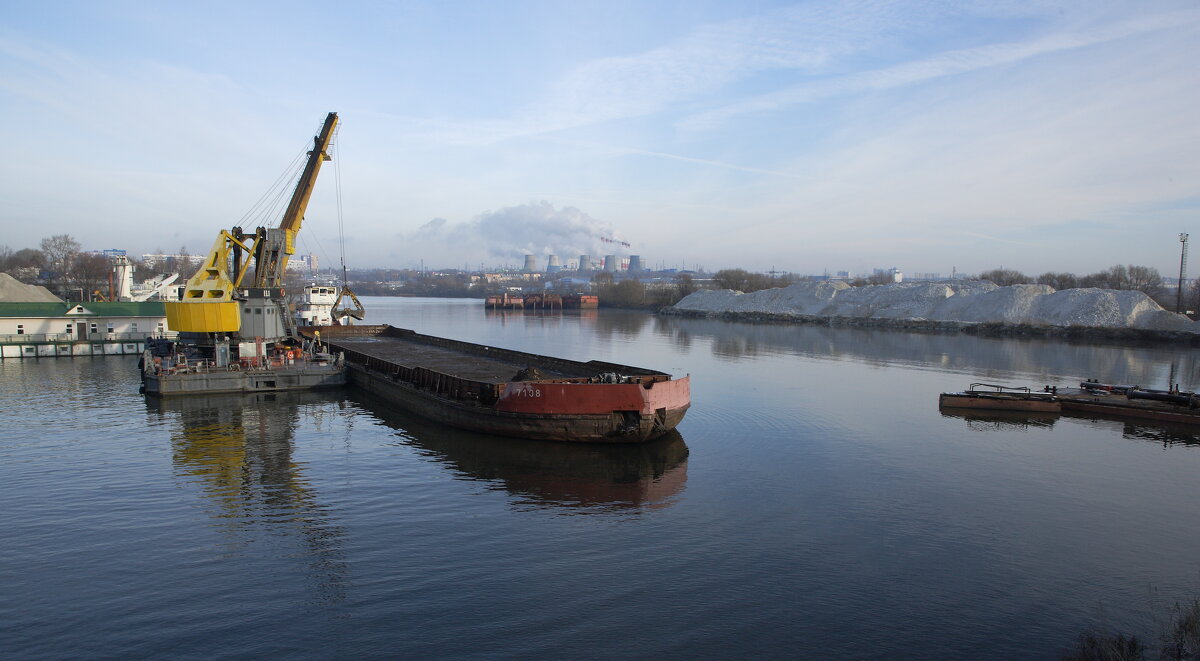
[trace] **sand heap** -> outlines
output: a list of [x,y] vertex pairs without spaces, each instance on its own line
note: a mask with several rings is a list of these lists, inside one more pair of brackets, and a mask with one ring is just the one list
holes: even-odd
[[730,290],[700,290],[682,299],[673,309],[682,312],[712,314],[727,313],[754,313],[801,317],[836,317],[981,323],[992,322],[1066,327],[1071,326],[1200,332],[1200,323],[1165,310],[1142,292],[1088,288],[1058,291],[1046,285],[1017,285],[1001,287],[986,281],[947,283],[906,283],[853,287],[844,282],[800,282],[785,288],[763,290],[747,294]]
[[0,273],[0,302],[63,302],[60,298],[56,297],[46,287],[24,284],[17,280],[7,273]]

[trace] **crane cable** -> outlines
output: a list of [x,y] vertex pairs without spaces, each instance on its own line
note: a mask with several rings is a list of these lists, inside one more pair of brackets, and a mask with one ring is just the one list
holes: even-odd
[[337,219],[339,234],[340,254],[342,273],[342,284],[345,289],[348,285],[348,280],[345,251],[343,206],[340,161],[340,146],[336,138],[340,130],[340,123],[335,129],[334,139],[332,147],[334,154],[335,197],[336,201]]
[[[237,225],[248,226],[248,221],[255,217],[269,219],[275,215],[274,211],[280,206],[280,201],[289,189],[294,187],[295,182],[301,174],[301,165],[306,155],[306,151],[302,149],[292,160],[272,184],[239,220]],[[292,186],[286,186],[291,181]],[[262,221],[263,226],[268,223]]]

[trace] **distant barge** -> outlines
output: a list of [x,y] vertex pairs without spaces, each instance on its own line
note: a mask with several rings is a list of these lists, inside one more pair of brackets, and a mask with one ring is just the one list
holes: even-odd
[[974,383],[965,391],[954,393],[942,393],[939,398],[939,408],[958,408],[1015,411],[1046,412],[1058,412],[1062,410],[1062,404],[1055,395],[1047,392],[1033,392],[1027,387],[1016,387],[979,383]]
[[526,439],[583,442],[642,442],[663,436],[680,424],[690,404],[690,378],[675,379],[663,372],[597,361],[579,362],[424,335],[386,325],[344,326],[302,329],[305,335],[319,329],[321,340],[345,356],[349,382],[424,418],[458,428]]
[[1117,385],[1100,383],[1095,381],[1083,381],[1078,388],[1047,388],[1040,392],[1019,388],[973,384],[968,390],[956,393],[942,393],[939,398],[939,409],[984,409],[996,411],[1054,413],[1096,415],[1118,419],[1132,418],[1165,423],[1200,425],[1200,396],[1195,393],[1146,389],[1133,385]]

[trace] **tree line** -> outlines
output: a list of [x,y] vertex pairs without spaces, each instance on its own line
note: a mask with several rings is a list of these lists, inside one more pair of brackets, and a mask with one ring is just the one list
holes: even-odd
[[[83,251],[80,243],[67,233],[43,238],[38,248],[23,248],[15,251],[7,246],[0,246],[0,272],[7,273],[22,281],[44,285],[53,293],[67,299],[79,293],[79,300],[87,300],[108,295],[111,282],[112,261],[104,255]],[[181,248],[178,257],[172,257],[151,267],[134,258],[128,258],[134,267],[134,279],[145,280],[158,275],[183,271],[185,277],[191,274],[187,270],[193,266],[185,249]]]

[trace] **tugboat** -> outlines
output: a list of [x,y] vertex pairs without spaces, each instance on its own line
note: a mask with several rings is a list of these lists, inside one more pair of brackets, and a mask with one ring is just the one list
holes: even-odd
[[181,301],[165,303],[168,328],[179,335],[175,341],[163,339],[148,342],[141,364],[143,390],[146,394],[164,396],[224,392],[252,392],[305,389],[340,386],[346,382],[346,370],[340,355],[330,353],[318,340],[302,338],[288,309],[282,280],[322,163],[330,159],[329,152],[338,119],[337,113],[328,113],[278,227],[257,229],[245,234],[240,226],[221,231],[205,261],[187,283]]

